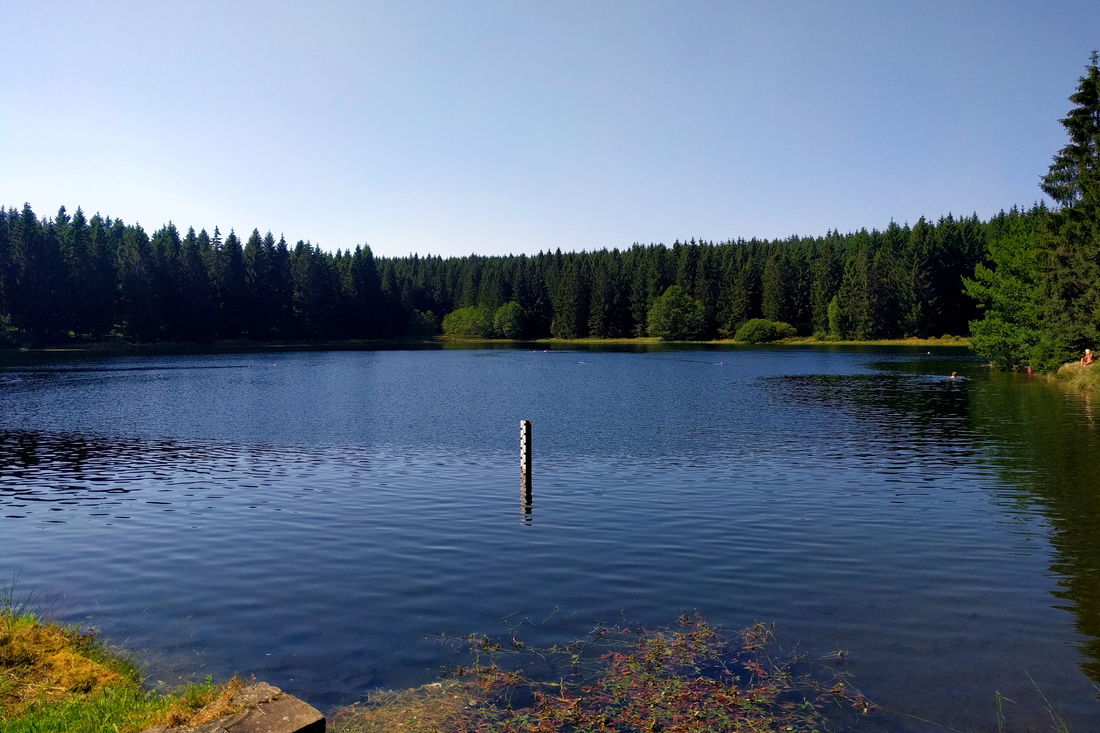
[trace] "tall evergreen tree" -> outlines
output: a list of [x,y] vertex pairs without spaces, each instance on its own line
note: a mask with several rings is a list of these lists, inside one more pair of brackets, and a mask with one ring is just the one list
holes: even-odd
[[218,247],[219,233],[216,227],[215,237],[212,243],[215,266],[213,279],[218,300],[219,309],[220,335],[227,338],[236,338],[242,334],[245,315],[247,286],[242,246],[239,239],[232,229],[222,246]]
[[560,275],[552,290],[553,320],[551,324],[551,335],[557,338],[582,338],[588,335],[589,298],[590,294],[588,259],[574,254],[565,259]]
[[161,327],[164,337],[170,340],[182,340],[191,305],[187,300],[179,266],[182,250],[182,242],[177,228],[170,222],[152,235],[150,242],[152,257],[152,276],[154,280],[154,288],[159,297],[163,321]]
[[216,321],[216,307],[213,288],[203,258],[203,244],[210,245],[204,233],[197,236],[193,228],[190,228],[181,243],[180,252],[176,265],[179,288],[186,305],[179,326],[179,338],[188,341],[205,341],[213,337],[209,326]]
[[775,321],[789,322],[787,313],[788,287],[790,283],[788,279],[784,259],[780,253],[776,252],[765,261],[763,269],[761,300],[761,305],[764,318]]
[[842,272],[838,244],[839,238],[830,232],[818,248],[811,267],[810,303],[811,309],[811,333],[821,338],[837,337],[830,326],[829,307],[839,289]]
[[1041,339],[1032,357],[1041,369],[1049,369],[1071,358],[1084,347],[1096,347],[1100,341],[1100,70],[1097,53],[1093,52],[1089,65],[1069,99],[1075,106],[1062,121],[1070,140],[1055,156],[1041,188],[1061,206],[1042,222],[1040,236]]
[[1039,210],[1037,219],[1038,231],[1033,237],[1026,224],[1009,216],[1005,232],[991,238],[988,264],[980,265],[966,288],[984,310],[983,319],[972,323],[974,351],[1004,367],[1017,367],[1029,364],[1043,371],[1053,370],[1085,347],[1096,347],[1100,341],[1100,70],[1096,51],[1069,100],[1075,105],[1061,122],[1070,141],[1056,153],[1041,186],[1059,207],[1052,211]]
[[95,338],[101,338],[109,334],[115,323],[116,280],[115,260],[105,219],[97,212],[89,222],[88,252],[85,271],[81,273],[86,285],[87,304],[83,319],[88,334]]
[[243,249],[242,256],[245,274],[245,301],[243,325],[246,333],[255,338],[268,338],[273,332],[274,299],[272,290],[274,271],[274,238],[269,232],[266,237],[261,237],[258,229],[253,229]]
[[11,238],[11,225],[9,213],[4,207],[0,207],[0,330],[0,344],[6,336],[6,329],[10,327],[10,322],[11,294],[13,270]]
[[124,337],[136,341],[153,341],[161,336],[160,294],[157,290],[153,257],[148,236],[139,225],[122,229],[122,240],[117,251],[119,278],[119,313]]
[[1040,338],[1038,315],[1039,309],[1039,290],[1037,286],[1038,258],[1037,216],[1024,217],[1014,208],[1009,214],[1002,214],[988,245],[988,262],[976,265],[973,279],[964,280],[967,294],[979,304],[984,317],[971,323],[971,349],[1001,368],[1016,369],[1027,365]]
[[55,221],[41,223],[34,221],[33,214],[25,218],[24,235],[31,234],[24,241],[27,258],[27,284],[25,308],[25,326],[36,342],[44,343],[64,336],[69,329],[72,318],[72,311],[68,278],[62,246],[62,238],[69,222],[63,207]]

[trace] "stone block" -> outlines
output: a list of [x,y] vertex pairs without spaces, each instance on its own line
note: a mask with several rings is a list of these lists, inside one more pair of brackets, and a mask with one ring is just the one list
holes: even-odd
[[247,706],[240,712],[200,726],[180,728],[159,728],[149,729],[143,733],[325,733],[326,721],[319,711],[295,696],[283,692],[278,688],[263,682],[246,686],[233,697],[233,704]]

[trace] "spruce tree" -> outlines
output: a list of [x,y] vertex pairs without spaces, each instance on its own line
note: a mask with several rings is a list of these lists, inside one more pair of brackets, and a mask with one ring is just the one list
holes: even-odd
[[132,341],[153,341],[159,338],[162,324],[160,294],[157,290],[149,238],[139,225],[122,229],[122,240],[117,250],[117,266],[119,277],[119,311],[123,335]]
[[1042,189],[1061,206],[1043,222],[1040,234],[1040,307],[1041,338],[1033,353],[1033,361],[1040,369],[1048,370],[1072,358],[1085,347],[1096,347],[1100,341],[1100,70],[1097,53],[1093,52],[1085,74],[1079,79],[1077,90],[1068,98],[1075,106],[1061,122],[1070,141],[1057,152],[1042,183]]
[[1100,70],[1096,51],[1070,100],[1075,106],[1061,122],[1070,140],[1056,153],[1040,187],[1059,207],[1049,213],[1043,208],[1034,209],[1029,220],[1020,219],[1015,212],[990,222],[991,237],[987,263],[977,266],[973,280],[966,281],[966,289],[983,310],[983,319],[971,323],[973,350],[1002,367],[1017,368],[1028,364],[1042,371],[1052,371],[1086,347],[1096,347],[1100,341]]
[[1014,208],[1010,213],[1001,213],[988,243],[987,262],[976,265],[973,279],[964,280],[966,292],[979,305],[984,317],[971,323],[971,349],[1001,369],[1015,369],[1026,366],[1039,339],[1037,271],[1036,263],[1038,255],[1036,228],[1037,216],[1024,216]]

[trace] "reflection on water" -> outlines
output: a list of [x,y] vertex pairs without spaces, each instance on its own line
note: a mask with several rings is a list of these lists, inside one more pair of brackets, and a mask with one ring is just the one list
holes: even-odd
[[530,475],[526,475],[521,478],[521,511],[523,515],[524,522],[529,523],[533,520],[533,500],[532,481]]
[[[130,517],[117,513],[133,502],[167,507],[162,511],[175,511],[174,504],[190,504],[192,499],[201,498],[203,502],[218,501],[227,485],[231,486],[239,476],[242,463],[255,464],[263,461],[270,448],[251,446],[242,453],[235,447],[213,444],[185,444],[175,440],[157,440],[0,429],[0,508],[7,510],[6,518],[29,518],[53,511],[45,521],[60,523],[66,522],[65,506],[110,510],[93,512],[87,516]],[[262,474],[243,486],[263,486],[266,482]],[[77,516],[84,516],[84,509],[77,508]]]
[[1023,378],[1001,377],[1002,389],[977,391],[971,402],[971,416],[976,429],[988,444],[998,466],[998,476],[1007,484],[1021,489],[1020,504],[1038,507],[1051,527],[1050,541],[1055,553],[1050,569],[1059,582],[1056,594],[1075,615],[1077,629],[1082,636],[1081,647],[1088,659],[1081,665],[1090,678],[1100,683],[1100,433],[1097,429],[1095,402],[1086,395],[1068,391],[1038,379],[1022,388]]
[[[1050,544],[1054,553],[1049,569],[1058,582],[1053,595],[1068,602],[1057,606],[1074,612],[1082,655],[1081,669],[1092,681],[1100,683],[1100,467],[1100,443],[1095,400],[1090,394],[1071,391],[1048,381],[1020,375],[989,374],[972,390],[965,381],[950,384],[951,389],[927,389],[930,383],[915,375],[910,364],[876,365],[888,371],[900,372],[896,378],[807,377],[786,382],[795,386],[795,397],[835,405],[855,405],[875,423],[886,430],[886,441],[897,443],[896,427],[912,434],[912,450],[931,459],[926,471],[931,481],[937,466],[945,471],[958,460],[987,454],[998,480],[1017,492],[998,491],[992,499],[1011,515],[1041,515],[1051,526]],[[890,453],[873,449],[877,455],[889,462]]]
[[[815,349],[698,351],[672,349],[645,353],[516,350],[204,355],[26,364],[0,369],[0,572],[63,593],[62,616],[91,623],[152,661],[154,675],[254,673],[328,708],[374,688],[432,681],[444,656],[432,635],[499,630],[503,619],[524,620],[526,639],[547,645],[583,634],[597,621],[624,617],[657,626],[693,609],[731,627],[766,618],[813,656],[845,649],[858,686],[887,709],[885,730],[935,730],[918,717],[967,731],[989,726],[994,690],[1013,698],[1016,726],[1041,725],[1047,713],[1030,680],[1034,679],[1072,728],[1083,729],[1100,714],[1091,680],[1100,679],[1100,550],[1095,482],[1100,472],[1093,409],[1076,397],[995,377],[960,354]],[[520,521],[516,521],[516,420],[530,417],[537,431],[538,521],[534,521],[534,487],[520,483]]]

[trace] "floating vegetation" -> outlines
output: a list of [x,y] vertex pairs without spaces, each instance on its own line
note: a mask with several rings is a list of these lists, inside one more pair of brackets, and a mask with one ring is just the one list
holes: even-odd
[[849,715],[869,714],[873,706],[830,667],[826,676],[795,673],[803,661],[778,649],[770,626],[760,624],[730,635],[698,616],[683,616],[675,628],[657,631],[626,627],[598,627],[584,639],[547,649],[534,649],[515,637],[499,641],[479,634],[462,638],[472,662],[452,670],[444,681],[404,691],[378,693],[337,713],[332,720],[336,733],[380,733],[385,730],[412,733],[515,733],[661,731],[665,733],[688,733],[756,731],[809,731],[822,729],[827,708],[841,709]]

